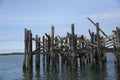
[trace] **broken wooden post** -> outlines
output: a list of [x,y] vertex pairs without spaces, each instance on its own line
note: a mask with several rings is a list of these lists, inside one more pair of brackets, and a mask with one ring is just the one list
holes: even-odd
[[45,54],[45,37],[44,36],[42,37],[43,41],[43,48],[42,46],[43,50],[43,54]]
[[116,27],[116,33],[117,43],[116,47],[117,45],[117,53],[116,54],[118,67],[120,64],[120,28],[118,27]]
[[[81,68],[83,64],[83,68],[85,65],[85,43],[83,42],[81,42],[81,46],[82,50],[80,54],[81,57],[80,58],[81,63],[80,61]],[[84,42],[84,37],[85,36],[81,35],[81,38]]]
[[29,62],[30,70],[34,69],[33,68],[33,61],[32,48],[32,34],[30,29],[29,32],[29,60],[30,64]]
[[23,66],[23,70],[28,70],[32,71],[33,66],[32,63],[33,65],[32,56],[32,35],[31,30],[27,30],[25,27],[25,33],[24,31],[25,35],[24,34],[25,38],[24,36],[25,40],[24,41],[25,45],[24,58]]
[[45,37],[43,36],[42,40],[43,38],[43,68],[45,68]]
[[54,44],[54,26],[52,24],[51,31],[51,52],[53,52]]
[[72,51],[75,52],[75,35],[74,28],[74,24],[71,25],[72,38]]
[[24,52],[24,57],[23,66],[23,70],[29,69],[28,68],[28,60],[27,62],[28,56],[28,47],[27,49],[28,45],[27,38],[28,40],[27,35],[28,37],[27,32],[28,32],[26,28],[25,27],[24,34],[24,43],[25,47]]
[[97,40],[97,51],[99,63],[99,65],[98,65],[101,70],[103,66],[102,59],[103,58],[100,48],[101,48],[100,41],[99,26],[99,23],[96,23],[96,28],[97,34],[96,32]]
[[51,61],[53,66],[55,67],[56,65],[57,60],[57,56],[55,55],[57,55],[54,50],[54,26],[52,24],[51,31],[51,59],[52,57]]
[[37,49],[36,54],[36,61],[35,59],[36,63],[36,69],[39,68],[40,68],[40,37],[39,39],[38,35],[36,35],[36,51]]
[[66,36],[65,40],[65,44],[64,42],[65,48],[65,52],[68,52],[69,50],[68,39]]
[[[92,69],[94,65],[94,54],[95,54],[93,45],[91,45],[91,49],[90,58],[90,65]],[[95,37],[94,32],[92,32],[91,35],[91,43],[94,43],[95,39],[94,41]]]
[[117,53],[117,49],[116,40],[115,35],[116,37],[116,31],[113,30],[115,36],[112,36],[113,44],[113,48],[114,58],[114,62],[116,65],[117,61],[117,56],[116,58]]
[[47,42],[47,49],[46,53],[47,52],[46,56],[46,60],[47,68],[49,66],[50,62],[50,44],[51,40],[50,35],[49,36],[46,32],[45,34],[48,39]]
[[47,49],[48,47],[47,51],[48,49],[47,53],[51,52],[50,51],[50,41],[51,43],[50,34],[49,36],[46,32],[45,34],[48,39],[47,42]]
[[68,43],[69,45],[69,49],[71,49],[71,34],[67,32]]

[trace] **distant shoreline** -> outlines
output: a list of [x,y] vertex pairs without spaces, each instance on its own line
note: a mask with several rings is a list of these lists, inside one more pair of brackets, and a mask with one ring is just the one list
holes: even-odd
[[25,54],[21,53],[15,52],[17,53],[1,53],[0,56],[4,56],[15,55],[23,55]]
[[[11,53],[0,53],[0,56],[4,56],[17,55],[24,55],[24,53],[22,52],[15,52]],[[106,52],[114,52],[114,51],[111,47],[110,49],[106,49]]]

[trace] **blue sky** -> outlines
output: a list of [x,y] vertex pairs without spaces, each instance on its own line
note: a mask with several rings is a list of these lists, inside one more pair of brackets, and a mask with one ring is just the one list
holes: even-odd
[[95,27],[88,21],[86,17],[89,17],[96,22],[99,22],[100,26],[108,35],[112,34],[112,30],[115,29],[116,26],[120,26],[120,0],[0,0],[0,53],[13,52],[19,52],[19,51],[23,52],[24,48],[24,28],[32,29],[33,37],[37,34],[40,36],[44,35],[44,33],[46,33],[50,34],[50,29],[52,24],[53,25],[55,26],[55,33],[56,35],[65,36],[66,34],[66,32],[70,32],[71,31],[70,27],[73,22],[75,25],[75,30],[76,34],[80,35],[83,34],[87,36],[89,36],[88,31],[88,29],[92,29],[90,30],[95,31]]

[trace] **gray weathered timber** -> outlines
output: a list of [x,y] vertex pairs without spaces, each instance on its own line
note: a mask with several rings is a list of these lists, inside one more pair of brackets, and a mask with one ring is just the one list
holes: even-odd
[[[36,71],[40,70],[40,54],[43,58],[41,59],[43,59],[41,63],[43,63],[43,67],[47,69],[48,72],[50,68],[49,66],[55,67],[53,68],[56,69],[52,71],[56,71],[58,65],[62,67],[64,67],[64,65],[69,65],[71,69],[71,71],[76,69],[79,65],[82,69],[83,68],[89,64],[92,69],[96,68],[100,70],[104,68],[104,64],[106,61],[106,57],[105,55],[106,51],[113,52],[114,52],[115,62],[119,67],[120,65],[120,28],[116,27],[116,30],[113,31],[113,34],[108,36],[104,31],[100,28],[99,23],[95,23],[90,19],[89,19],[94,25],[96,29],[96,32],[92,32],[91,30],[88,30],[90,37],[90,39],[88,39],[83,35],[75,34],[75,27],[73,23],[71,26],[71,32],[67,32],[64,36],[55,35],[55,31],[54,26],[51,26],[51,34],[46,33],[40,38],[37,34],[36,37],[32,37],[32,31],[25,28],[24,33],[24,43],[25,47],[24,51],[23,70],[28,70],[32,71],[33,67],[33,55],[35,55],[35,61]],[[35,41],[36,45],[36,47],[34,51],[31,49],[33,48],[32,41]],[[101,33],[102,31],[102,35]]]
[[[36,54],[36,61],[35,59],[36,63],[36,68],[40,68],[40,50],[37,50],[35,56]],[[40,49],[40,43],[37,42],[40,42],[40,37],[39,39],[38,35],[36,35],[36,49]]]

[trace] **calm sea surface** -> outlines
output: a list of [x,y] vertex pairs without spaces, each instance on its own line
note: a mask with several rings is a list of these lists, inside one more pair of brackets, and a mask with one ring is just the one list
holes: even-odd
[[[33,68],[33,72],[31,73],[27,72],[23,72],[22,67],[23,61],[23,57],[22,55],[16,56],[0,56],[0,80],[120,80],[120,68],[117,67],[114,63],[114,59],[113,54],[110,53],[105,55],[107,55],[107,62],[105,66],[104,70],[100,71],[98,71],[94,69],[93,70],[88,67],[90,66],[86,66],[86,67],[81,69],[79,65],[77,69],[71,69],[70,66],[64,65],[62,68],[59,64],[57,68],[54,68],[50,66],[48,71],[47,69],[46,69],[42,63],[42,57],[41,55],[41,60],[40,69],[38,70],[35,69],[35,66]],[[35,65],[35,64],[34,62],[33,65]]]

